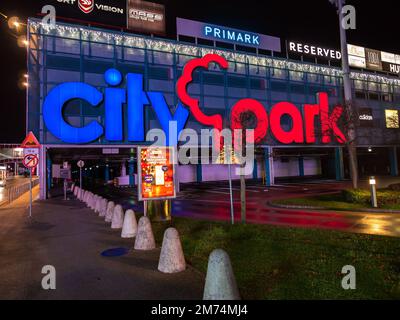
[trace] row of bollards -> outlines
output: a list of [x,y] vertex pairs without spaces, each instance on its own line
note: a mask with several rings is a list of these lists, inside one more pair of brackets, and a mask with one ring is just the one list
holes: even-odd
[[[121,238],[135,238],[134,250],[145,251],[154,250],[156,245],[151,223],[148,217],[143,217],[137,222],[135,214],[133,210],[126,210],[125,214],[121,205],[117,205],[112,201],[108,201],[102,197],[96,195],[89,191],[81,190],[77,187],[73,186],[73,193],[77,198],[86,203],[87,207],[93,209],[100,217],[104,217],[106,222],[111,224],[111,228],[117,230],[122,229]],[[186,270],[186,264],[178,232],[175,228],[169,228],[165,233],[159,263],[159,271],[166,273],[177,273]]]
[[[140,218],[138,224],[134,211],[130,209],[124,213],[122,206],[108,200],[89,191],[81,189],[73,184],[71,189],[75,197],[83,202],[108,223],[111,223],[111,228],[115,230],[122,229],[121,238],[135,238],[134,249],[140,251],[148,251],[156,249],[156,245],[151,223],[148,217],[144,216]],[[225,251],[219,249],[213,251],[210,255],[209,260],[203,298],[205,300],[238,300],[240,297],[229,256]],[[183,272],[186,268],[186,263],[178,231],[174,228],[169,228],[165,231],[160,254],[158,268],[160,272],[169,274]]]

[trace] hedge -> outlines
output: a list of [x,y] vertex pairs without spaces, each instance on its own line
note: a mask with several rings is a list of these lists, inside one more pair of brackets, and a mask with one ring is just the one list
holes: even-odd
[[[371,205],[371,194],[369,190],[361,189],[350,189],[348,190],[344,190],[342,194],[345,201],[365,205]],[[377,190],[377,200],[379,206],[392,205],[400,205],[400,191],[395,191],[387,189]]]

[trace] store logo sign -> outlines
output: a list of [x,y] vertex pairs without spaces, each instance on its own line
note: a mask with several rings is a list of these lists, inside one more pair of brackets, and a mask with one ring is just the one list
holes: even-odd
[[[63,142],[77,144],[83,144],[93,142],[105,134],[106,141],[115,142],[124,141],[124,124],[123,115],[126,114],[127,119],[125,119],[127,128],[126,139],[131,142],[145,142],[145,133],[144,114],[145,106],[151,105],[158,119],[162,129],[166,134],[166,139],[176,145],[180,133],[184,128],[190,113],[179,103],[173,116],[161,92],[143,92],[143,75],[128,73],[126,77],[127,88],[118,88],[122,81],[122,74],[117,69],[108,69],[105,74],[105,81],[110,87],[106,88],[103,93],[96,88],[85,83],[77,82],[62,83],[51,90],[45,100],[43,106],[43,119],[49,131]],[[68,102],[75,99],[79,99],[87,102],[94,107],[98,107],[103,101],[105,112],[104,126],[95,120],[82,127],[75,127],[69,124],[63,117],[63,111]],[[175,139],[169,137],[169,128],[170,122],[175,122],[177,131],[174,135]],[[123,105],[127,105],[126,112]]]
[[288,48],[289,52],[316,57],[318,58],[318,57],[326,59],[341,60],[342,57],[341,52],[333,49],[325,48],[308,44],[299,43],[299,42],[290,41],[288,44]]
[[88,14],[93,11],[94,7],[94,0],[78,0],[78,6],[83,13]]
[[210,37],[217,40],[234,42],[239,44],[256,46],[260,46],[260,35],[247,32],[242,32],[235,30],[230,29],[216,26],[209,25],[205,25],[204,30],[204,35],[206,38]]
[[[177,83],[177,95],[183,104],[179,103],[173,115],[161,92],[144,92],[143,87],[143,75],[130,73],[126,77],[126,88],[118,87],[122,82],[122,75],[117,69],[108,69],[103,77],[108,86],[103,92],[88,84],[79,82],[62,83],[51,90],[45,100],[43,106],[43,119],[48,129],[54,136],[67,143],[80,144],[90,143],[105,135],[105,139],[111,142],[121,142],[126,140],[130,142],[145,142],[145,136],[144,111],[146,106],[151,106],[155,113],[168,142],[172,146],[177,145],[181,133],[189,117],[189,111],[182,105],[186,105],[196,120],[205,126],[213,127],[216,142],[224,128],[222,114],[207,115],[201,110],[199,100],[189,95],[187,88],[193,80],[193,74],[197,68],[207,69],[211,63],[216,63],[223,69],[228,69],[228,63],[221,55],[209,54],[201,58],[192,60],[187,63],[180,78]],[[332,143],[332,136],[338,143],[345,143],[346,139],[338,124],[343,112],[342,106],[336,106],[330,113],[327,93],[318,93],[318,102],[314,105],[305,104],[303,114],[297,106],[289,102],[281,102],[274,105],[268,115],[266,109],[259,101],[252,99],[241,99],[231,109],[231,127],[233,131],[243,129],[242,119],[244,114],[251,113],[256,117],[257,123],[254,134],[246,137],[247,143],[260,143],[267,136],[269,129],[277,141],[283,144],[293,144],[316,143],[316,138],[320,136],[322,144]],[[94,107],[98,107],[103,101],[104,107],[104,124],[94,120],[82,127],[75,127],[69,124],[63,117],[63,111],[68,102],[76,99],[84,100]],[[292,121],[292,128],[287,128],[281,124],[284,116],[290,117]],[[176,123],[175,132],[170,132],[170,123]],[[315,123],[319,118],[321,131],[318,133]]]
[[129,18],[146,21],[152,22],[156,22],[163,21],[164,17],[162,14],[160,14],[148,11],[133,8],[129,10]]
[[[243,99],[237,102],[231,109],[231,130],[237,130],[242,129],[242,116],[251,113],[257,118],[257,125],[254,131],[254,137],[251,138],[247,137],[247,143],[260,143],[267,135],[269,128],[277,141],[283,144],[289,144],[296,143],[300,144],[309,143],[316,143],[316,137],[319,135],[315,126],[315,120],[319,117],[321,130],[320,134],[322,143],[325,144],[331,143],[333,135],[336,141],[343,144],[347,141],[338,124],[344,109],[340,106],[336,106],[330,114],[327,93],[317,93],[318,104],[312,105],[308,104],[304,105],[304,117],[299,109],[293,104],[289,102],[280,102],[273,106],[268,117],[265,107],[258,101],[253,99]],[[223,119],[221,115],[217,114],[211,116],[204,114],[200,107],[200,101],[196,98],[191,97],[188,93],[187,88],[193,80],[194,71],[198,68],[203,68],[207,69],[211,63],[216,63],[223,69],[228,69],[228,63],[222,56],[215,54],[208,54],[202,58],[190,60],[184,68],[183,73],[177,84],[177,93],[183,104],[189,107],[191,112],[197,121],[204,125],[213,127],[219,131],[223,130]],[[289,116],[292,121],[292,127],[288,130],[281,125],[283,116]]]

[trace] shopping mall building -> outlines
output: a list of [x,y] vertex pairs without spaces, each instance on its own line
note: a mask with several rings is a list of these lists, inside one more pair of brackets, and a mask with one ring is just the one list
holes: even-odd
[[[44,24],[38,19],[29,19],[28,24],[28,64],[29,86],[27,98],[27,131],[33,131],[43,147],[40,154],[41,196],[45,198],[54,172],[54,165],[68,161],[76,173],[76,160],[86,159],[88,173],[107,180],[120,176],[126,177],[132,185],[136,171],[136,148],[147,143],[131,139],[136,123],[132,123],[126,107],[122,107],[123,125],[123,134],[118,138],[108,136],[100,129],[108,125],[105,115],[105,103],[100,96],[111,88],[127,88],[127,74],[134,74],[141,82],[143,92],[161,92],[172,116],[181,102],[177,93],[177,83],[188,61],[213,53],[223,57],[228,61],[228,68],[224,69],[216,64],[195,71],[188,93],[198,101],[202,112],[207,115],[219,114],[228,124],[232,107],[241,99],[253,98],[263,105],[268,114],[276,104],[285,101],[295,105],[304,117],[304,105],[317,105],[317,93],[328,93],[330,110],[343,103],[343,86],[341,69],[335,64],[316,59],[317,63],[283,56],[273,51],[245,50],[231,41],[250,41],[259,43],[258,38],[230,34],[222,30],[207,29],[214,36],[226,37],[228,44],[224,46],[215,41],[208,43],[183,37],[174,40],[67,23]],[[398,175],[400,132],[398,117],[400,108],[400,80],[398,74],[386,72],[368,71],[364,68],[354,68],[351,73],[353,96],[358,112],[357,131],[357,141],[360,176],[375,175]],[[257,144],[254,171],[248,178],[258,179],[267,185],[303,178],[342,180],[349,176],[347,163],[346,146],[333,137],[330,142],[323,143],[318,135],[313,143],[283,143],[275,138],[273,134],[269,134]],[[93,140],[89,142],[76,137],[69,139],[49,124],[44,113],[44,104],[52,89],[69,82],[82,83],[96,89],[100,97],[91,97],[98,105],[91,105],[88,93],[57,97],[64,102],[58,110],[62,118],[72,128],[92,128]],[[180,165],[177,171],[179,183],[228,180],[228,169],[226,165]],[[145,132],[155,128],[161,128],[160,118],[150,100],[139,96],[135,99],[147,100],[143,109],[143,124]],[[303,44],[285,44],[282,40],[282,52],[294,51],[327,55],[333,60],[339,58],[337,52],[327,50],[323,51]],[[110,69],[116,69],[123,75],[122,84],[105,81],[105,72]],[[199,131],[209,127],[199,122],[191,112],[185,127]],[[290,131],[293,126],[293,118],[283,114],[280,120],[282,129]],[[117,95],[113,98],[126,102],[123,97]]]

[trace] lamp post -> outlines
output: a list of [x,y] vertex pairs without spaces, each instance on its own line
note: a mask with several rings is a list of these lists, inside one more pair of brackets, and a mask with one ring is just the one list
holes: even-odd
[[342,68],[344,92],[345,108],[347,120],[347,136],[348,140],[347,145],[349,156],[350,166],[350,170],[353,187],[355,190],[358,186],[358,172],[357,157],[356,138],[356,134],[355,125],[353,121],[354,111],[353,113],[352,94],[352,89],[351,84],[349,63],[347,43],[347,37],[345,28],[343,24],[344,19],[343,6],[345,4],[345,0],[329,0],[329,2],[337,7],[338,11],[339,20],[340,38],[342,58]]
[[374,176],[371,176],[369,180],[370,187],[371,191],[371,203],[373,208],[377,208],[378,207],[377,200],[376,184],[376,180]]

